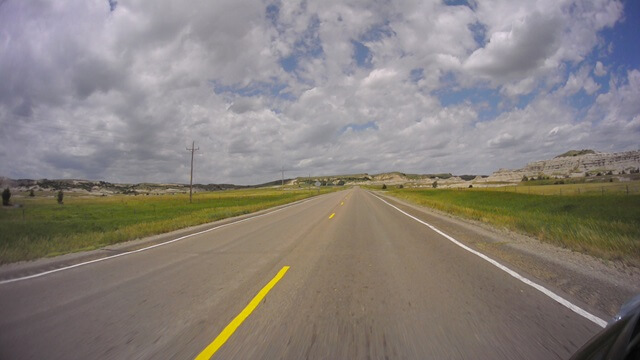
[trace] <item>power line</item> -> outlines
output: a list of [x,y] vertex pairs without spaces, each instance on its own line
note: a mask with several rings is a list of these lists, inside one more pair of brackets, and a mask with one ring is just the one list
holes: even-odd
[[191,151],[191,163],[190,182],[190,204],[192,201],[192,196],[193,170],[194,156],[194,152],[199,150],[199,146],[198,148],[195,148],[195,141],[192,142],[192,146],[191,148],[187,148],[187,151]]

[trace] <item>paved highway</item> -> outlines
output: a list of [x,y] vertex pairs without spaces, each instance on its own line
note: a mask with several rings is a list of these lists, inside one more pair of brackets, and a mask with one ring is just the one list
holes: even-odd
[[203,233],[163,246],[30,279],[0,284],[0,359],[192,359],[198,356],[225,359],[360,359],[368,358],[451,359],[558,359],[567,358],[601,327],[415,220],[403,214],[366,191],[357,188],[318,197],[266,215]]

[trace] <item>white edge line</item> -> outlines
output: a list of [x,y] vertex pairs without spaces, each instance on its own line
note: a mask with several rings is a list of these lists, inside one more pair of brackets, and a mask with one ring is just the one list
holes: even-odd
[[253,216],[243,219],[224,224],[205,230],[153,245],[139,249],[125,252],[93,260],[80,263],[59,268],[22,277],[4,280],[0,281],[0,285],[31,279],[66,270],[86,265],[111,259],[144,251],[154,248],[170,244],[184,239],[202,234],[228,226],[238,224],[250,220],[273,214],[293,206],[299,205],[318,198],[319,197],[311,197],[298,202],[287,204],[282,208],[258,215]]
[[375,197],[403,214],[428,227],[460,247],[485,260],[515,278],[541,292],[562,305],[581,316],[604,328],[607,324],[606,321],[590,313],[560,296],[536,282],[532,281],[507,267],[503,265],[482,253],[475,250],[463,244],[457,240],[428,223],[415,217],[393,205],[375,194],[371,194]]

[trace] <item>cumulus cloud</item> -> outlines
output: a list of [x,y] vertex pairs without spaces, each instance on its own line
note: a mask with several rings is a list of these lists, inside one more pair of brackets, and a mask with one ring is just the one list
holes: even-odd
[[492,34],[486,47],[475,50],[463,65],[467,70],[492,79],[519,79],[544,65],[544,61],[557,50],[558,39],[560,26],[560,19],[553,17],[545,17],[541,14],[536,12],[520,20],[508,31],[497,31]]
[[580,70],[575,73],[570,74],[563,88],[556,93],[559,95],[566,96],[575,95],[578,91],[583,90],[589,95],[593,95],[597,91],[600,89],[600,85],[594,81],[590,74],[590,68],[584,65]]
[[[627,149],[633,147],[639,121],[637,63],[624,79],[615,78],[609,58],[589,59],[596,46],[605,46],[600,30],[612,27],[624,14],[619,0],[515,1],[494,0],[454,6],[441,1],[353,2],[264,1],[230,0],[212,2],[132,1],[87,2],[78,0],[28,1],[7,0],[0,7],[0,175],[17,178],[68,177],[130,182],[155,181],[188,181],[189,154],[185,148],[196,141],[196,182],[260,183],[278,178],[281,167],[289,169],[287,176],[381,171],[487,173],[503,166],[516,166],[571,148]],[[583,93],[592,102],[575,109],[570,98]]]
[[601,61],[597,61],[597,62],[594,69],[594,74],[599,77],[601,77],[607,74],[607,70],[606,69]]
[[640,135],[640,124],[639,120],[640,110],[640,102],[636,99],[640,99],[640,71],[635,69],[628,72],[626,78],[620,80],[620,85],[615,81],[610,82],[610,90],[606,93],[600,94],[593,105],[589,110],[587,118],[595,127],[592,141],[599,144],[604,148],[610,148],[637,149],[638,145],[638,135]]

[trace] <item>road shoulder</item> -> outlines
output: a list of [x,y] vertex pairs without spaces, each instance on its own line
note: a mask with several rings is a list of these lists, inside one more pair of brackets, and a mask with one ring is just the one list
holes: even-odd
[[606,320],[610,319],[629,298],[640,292],[640,269],[614,261],[607,261],[542,242],[534,238],[504,229],[499,229],[480,222],[464,219],[433,209],[407,202],[374,190],[375,194],[473,248],[489,256],[516,271],[527,275],[545,285],[570,296],[573,300],[583,304],[588,309]]

